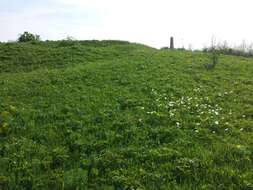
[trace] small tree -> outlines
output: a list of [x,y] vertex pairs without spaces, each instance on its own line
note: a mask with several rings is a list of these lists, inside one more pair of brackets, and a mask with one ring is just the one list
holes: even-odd
[[206,69],[214,69],[217,64],[218,64],[219,60],[219,50],[217,49],[216,40],[213,36],[211,42],[211,46],[208,51],[209,53],[210,51],[210,55],[211,63],[205,64]]
[[18,41],[19,42],[23,42],[36,41],[40,41],[40,36],[38,35],[33,34],[26,31],[24,33],[19,36]]

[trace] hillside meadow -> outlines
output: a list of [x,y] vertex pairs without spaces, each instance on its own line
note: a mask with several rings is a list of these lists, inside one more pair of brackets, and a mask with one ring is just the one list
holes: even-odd
[[220,55],[218,64],[214,69],[208,70],[203,66],[211,61],[209,53],[172,50],[159,50],[144,45],[119,41],[63,41],[49,42],[11,43],[0,43],[0,189],[6,190],[53,189],[107,189],[111,190],[134,189],[213,190],[253,190],[253,59],[236,56]]

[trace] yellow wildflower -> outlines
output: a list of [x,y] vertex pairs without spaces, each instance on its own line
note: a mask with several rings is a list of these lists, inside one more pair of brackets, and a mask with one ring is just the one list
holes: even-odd
[[8,123],[5,122],[5,124],[4,122],[2,126],[0,126],[0,134],[5,134],[7,131],[9,127]]
[[17,108],[14,106],[10,105],[10,110],[12,113],[16,113],[17,112]]

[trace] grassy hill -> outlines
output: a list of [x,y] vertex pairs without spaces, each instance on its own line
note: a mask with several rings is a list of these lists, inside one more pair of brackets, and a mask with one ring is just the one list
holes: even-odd
[[203,65],[210,62],[209,55],[201,52],[158,50],[143,45],[117,41],[60,41],[58,42],[23,43],[0,44],[0,137],[1,144],[0,153],[0,189],[144,189],[204,189],[209,190],[234,189],[253,190],[253,59],[230,56],[221,56],[215,69],[207,71]]

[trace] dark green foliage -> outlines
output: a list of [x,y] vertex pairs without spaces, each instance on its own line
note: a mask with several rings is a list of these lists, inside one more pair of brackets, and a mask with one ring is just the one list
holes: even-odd
[[[221,54],[228,55],[230,55],[239,56],[252,58],[253,56],[253,51],[252,47],[250,47],[247,49],[239,48],[235,48],[221,45],[216,47],[216,51]],[[212,52],[212,48],[205,48],[204,47],[203,52]]]
[[240,189],[249,190],[253,189],[252,177],[253,159],[253,100],[253,60],[245,58],[220,55],[219,62],[211,73],[203,68],[203,64],[210,61],[210,54],[200,52],[178,51],[164,51],[153,49],[143,45],[117,41],[75,41],[70,45],[49,41],[34,43],[0,43],[0,189],[134,189],[176,189],[193,190]]
[[25,32],[19,36],[18,41],[19,42],[29,42],[40,41],[40,36],[39,35],[35,35],[31,33],[27,32]]

